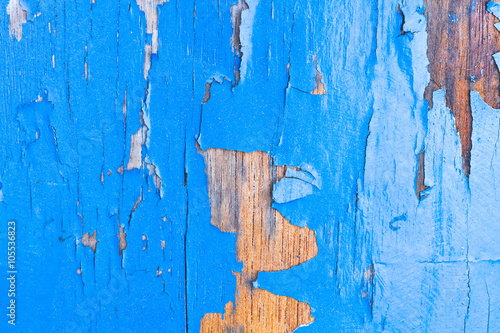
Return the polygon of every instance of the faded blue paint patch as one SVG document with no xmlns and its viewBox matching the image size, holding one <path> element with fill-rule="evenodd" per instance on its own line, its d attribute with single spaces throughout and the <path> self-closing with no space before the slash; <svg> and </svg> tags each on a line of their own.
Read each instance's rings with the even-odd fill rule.
<svg viewBox="0 0 500 333">
<path fill-rule="evenodd" d="M 485 103 L 477 92 L 471 92 L 471 106 L 473 119 L 471 159 L 471 173 L 469 178 L 470 200 L 468 237 L 469 261 L 469 292 L 470 302 L 466 325 L 467 330 L 472 331 L 491 330 L 498 325 L 500 318 L 496 310 L 500 301 L 496 289 L 499 284 L 498 267 L 498 261 L 500 257 L 500 246 L 497 239 L 500 232 L 500 228 L 496 222 L 499 211 L 499 207 L 496 183 L 496 179 L 498 172 L 498 143 L 500 127 L 500 111 L 492 108 Z"/>
<path fill-rule="evenodd" d="M 483 260 L 469 263 L 470 271 L 470 296 L 469 311 L 467 321 L 465 325 L 467 331 L 473 332 L 480 331 L 494 331 L 500 321 L 500 317 L 497 310 L 500 306 L 499 281 L 498 272 L 500 268 L 498 261 Z"/>
<path fill-rule="evenodd" d="M 362 195 L 360 205 L 369 225 L 373 228 L 374 245 L 375 279 L 374 322 L 377 328 L 389 330 L 417 330 L 423 327 L 428 331 L 440 330 L 452 332 L 462 329 L 467 309 L 467 244 L 466 240 L 468 195 L 466 178 L 461 171 L 461 157 L 460 142 L 450 110 L 446 108 L 444 90 L 433 93 L 433 109 L 429 111 L 427 122 L 427 134 L 425 140 L 425 185 L 429 186 L 425 193 L 425 197 L 419 202 L 415 194 L 415 165 L 406 178 L 399 175 L 396 185 L 389 185 L 382 192 L 380 189 L 385 181 L 381 180 L 379 186 L 370 181 L 369 191 Z M 394 231 L 389 223 L 386 230 L 384 221 L 389 221 L 400 214 L 407 217 L 405 223 L 399 223 L 400 228 Z M 400 154 L 395 166 L 404 165 L 406 158 Z M 406 144 L 406 150 L 409 155 L 413 148 L 413 144 Z M 423 290 L 431 290 L 433 296 L 429 301 L 428 293 Z M 366 174 L 377 176 L 367 168 Z M 369 185 L 365 177 L 365 188 Z M 402 195 L 404 189 L 409 191 Z M 386 166 L 392 168 L 392 163 Z"/>
<path fill-rule="evenodd" d="M 311 184 L 315 186 L 316 188 L 321 189 L 321 178 L 316 170 L 312 166 L 305 164 L 301 164 L 298 170 L 291 168 L 287 168 L 285 173 L 285 177 L 290 178 L 294 178 L 302 180 Z"/>
</svg>

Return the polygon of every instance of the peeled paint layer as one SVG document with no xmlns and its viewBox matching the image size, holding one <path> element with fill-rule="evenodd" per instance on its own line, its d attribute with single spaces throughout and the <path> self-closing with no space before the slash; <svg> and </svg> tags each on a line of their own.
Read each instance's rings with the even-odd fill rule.
<svg viewBox="0 0 500 333">
<path fill-rule="evenodd" d="M 309 195 L 313 193 L 313 186 L 301 180 L 295 179 L 289 179 L 285 178 L 276 184 L 273 190 L 273 200 L 277 203 L 283 203 L 291 201 L 302 198 Z"/>
<path fill-rule="evenodd" d="M 314 309 L 315 323 L 300 330 L 314 332 L 353 330 L 366 331 L 415 331 L 422 330 L 452 332 L 460 331 L 471 312 L 469 308 L 471 266 L 467 258 L 467 242 L 469 195 L 467 178 L 463 175 L 460 141 L 451 112 L 446 107 L 444 90 L 434 93 L 434 108 L 430 111 L 422 95 L 428 83 L 426 19 L 423 15 L 423 1 L 411 1 L 400 4 L 403 17 L 395 10 L 398 3 L 378 2 L 378 15 L 376 61 L 371 62 L 375 72 L 365 93 L 373 97 L 367 140 L 358 146 L 354 145 L 356 134 L 346 129 L 349 117 L 343 118 L 342 139 L 326 140 L 316 133 L 325 123 L 323 114 L 334 113 L 339 104 L 331 111 L 318 106 L 301 108 L 291 94 L 287 96 L 283 141 L 276 160 L 280 163 L 297 163 L 300 159 L 314 165 L 322 177 L 323 185 L 319 193 L 279 206 L 280 211 L 293 221 L 323 213 L 320 225 L 308 219 L 306 224 L 318 232 L 318 256 L 309 262 L 285 272 L 260 274 L 258 281 L 261 287 L 308 301 Z M 331 148 L 322 153 L 311 151 L 330 142 L 340 143 L 343 139 L 350 144 L 349 149 L 339 149 L 343 154 L 358 149 L 365 158 L 357 163 L 354 157 L 348 163 Z M 416 186 L 418 155 L 424 153 L 425 177 L 423 181 L 427 188 L 418 199 Z M 338 184 L 352 184 L 345 203 L 336 207 L 343 194 Z M 313 127 L 306 130 L 293 123 L 309 124 L 308 112 L 316 116 Z M 320 156 L 327 154 L 330 164 L 320 165 Z M 303 280 L 300 291 L 285 292 Z M 352 108 L 355 102 L 343 99 L 343 103 Z M 347 165 L 360 168 L 347 171 Z M 329 228 L 329 219 L 337 223 Z M 331 219 L 324 211 L 333 212 Z"/>
<path fill-rule="evenodd" d="M 0 44 L 4 61 L 0 66 L 0 88 L 3 97 L 0 106 L 0 180 L 2 193 L 0 207 L 0 246 L 6 247 L 6 222 L 15 219 L 18 232 L 18 288 L 16 329 L 20 332 L 40 331 L 40 321 L 45 323 L 44 330 L 58 332 L 121 331 L 185 331 L 188 319 L 198 323 L 208 310 L 221 311 L 234 294 L 236 281 L 224 278 L 239 267 L 234 257 L 234 238 L 210 225 L 210 214 L 203 160 L 196 152 L 194 137 L 198 132 L 199 111 L 186 96 L 193 95 L 193 24 L 194 2 L 181 2 L 160 6 L 158 26 L 159 53 L 152 58 L 147 81 L 143 75 L 145 45 L 153 45 L 144 14 L 135 1 L 39 1 L 25 0 L 26 8 L 37 17 L 22 26 L 22 39 L 11 38 L 5 1 L 0 12 Z M 0 322 L 0 332 L 10 332 L 6 319 Z M 7 280 L 1 279 L 0 288 L 8 290 Z M 218 245 L 216 249 L 209 246 L 212 241 Z M 5 293 L 0 301 L 9 301 Z M 7 267 L 0 261 L 2 272 Z"/>
</svg>

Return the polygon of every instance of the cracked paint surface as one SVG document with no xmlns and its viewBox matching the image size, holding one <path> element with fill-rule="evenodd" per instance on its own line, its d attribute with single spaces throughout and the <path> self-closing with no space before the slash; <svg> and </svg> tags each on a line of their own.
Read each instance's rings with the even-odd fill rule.
<svg viewBox="0 0 500 333">
<path fill-rule="evenodd" d="M 0 124 L 0 247 L 6 247 L 6 222 L 14 220 L 17 226 L 18 303 L 16 328 L 1 320 L 0 331 L 95 332 L 119 331 L 176 332 L 264 329 L 283 332 L 394 331 L 486 332 L 499 326 L 498 201 L 496 181 L 499 111 L 482 89 L 490 69 L 465 76 L 467 83 L 481 91 L 462 96 L 456 91 L 436 89 L 432 74 L 440 71 L 438 55 L 431 59 L 431 74 L 427 73 L 428 56 L 439 54 L 428 40 L 429 23 L 423 0 L 394 0 L 327 2 L 259 0 L 183 1 L 2 1 L 1 5 Z M 446 102 L 459 98 L 470 102 L 471 119 Z M 493 20 L 498 7 L 470 6 Z M 464 13 L 446 13 L 451 25 L 464 24 Z M 241 206 L 230 201 L 243 193 L 252 193 Z M 461 127 L 470 120 L 470 146 Z M 251 180 L 261 180 L 265 188 L 252 189 Z M 253 243 L 247 233 L 250 226 L 257 227 Z M 284 233 L 291 242 L 286 248 L 279 243 Z M 264 314 L 249 317 L 246 307 Z M 0 290 L 8 290 L 7 281 L 0 278 Z M 0 270 L 5 271 L 6 262 L 0 259 Z"/>
</svg>

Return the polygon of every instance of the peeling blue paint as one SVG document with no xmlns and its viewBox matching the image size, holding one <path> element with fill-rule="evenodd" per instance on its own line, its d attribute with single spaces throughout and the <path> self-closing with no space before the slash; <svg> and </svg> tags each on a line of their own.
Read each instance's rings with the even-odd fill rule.
<svg viewBox="0 0 500 333">
<path fill-rule="evenodd" d="M 304 167 L 311 169 L 311 173 L 303 169 L 297 170 L 290 168 L 286 169 L 285 177 L 276 183 L 273 187 L 273 199 L 277 204 L 288 202 L 305 197 L 314 193 L 314 188 L 321 189 L 321 179 L 316 171 L 306 164 Z"/>
</svg>

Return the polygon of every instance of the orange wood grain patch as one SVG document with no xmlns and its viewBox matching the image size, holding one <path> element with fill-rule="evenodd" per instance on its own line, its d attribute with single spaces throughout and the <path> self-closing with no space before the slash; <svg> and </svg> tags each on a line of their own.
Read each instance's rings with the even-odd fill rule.
<svg viewBox="0 0 500 333">
<path fill-rule="evenodd" d="M 500 50 L 500 34 L 493 25 L 499 21 L 485 9 L 489 0 L 425 0 L 425 15 L 427 19 L 429 69 L 431 80 L 424 96 L 432 106 L 432 92 L 439 89 L 445 88 L 447 105 L 453 112 L 461 141 L 463 162 L 463 168 L 466 175 L 470 174 L 470 159 L 472 120 L 469 94 L 471 90 L 478 91 L 487 104 L 495 108 L 500 108 L 499 81 L 500 77 L 497 67 L 493 60 L 492 55 Z"/>
<path fill-rule="evenodd" d="M 308 324 L 315 320 L 311 317 L 310 306 L 288 297 L 275 295 L 265 290 L 253 288 L 252 282 L 256 280 L 259 272 L 285 270 L 309 260 L 315 256 L 318 252 L 314 231 L 292 225 L 279 212 L 272 208 L 272 188 L 275 181 L 283 177 L 285 168 L 272 165 L 272 159 L 268 154 L 261 152 L 248 153 L 218 149 L 207 149 L 203 154 L 205 159 L 212 216 L 211 223 L 224 232 L 235 232 L 237 236 L 236 253 L 238 261 L 243 262 L 243 272 L 235 274 L 237 281 L 237 286 L 234 306 L 231 302 L 226 305 L 226 314 L 205 314 L 201 324 L 201 332 L 290 332 L 302 325 Z"/>
</svg>

